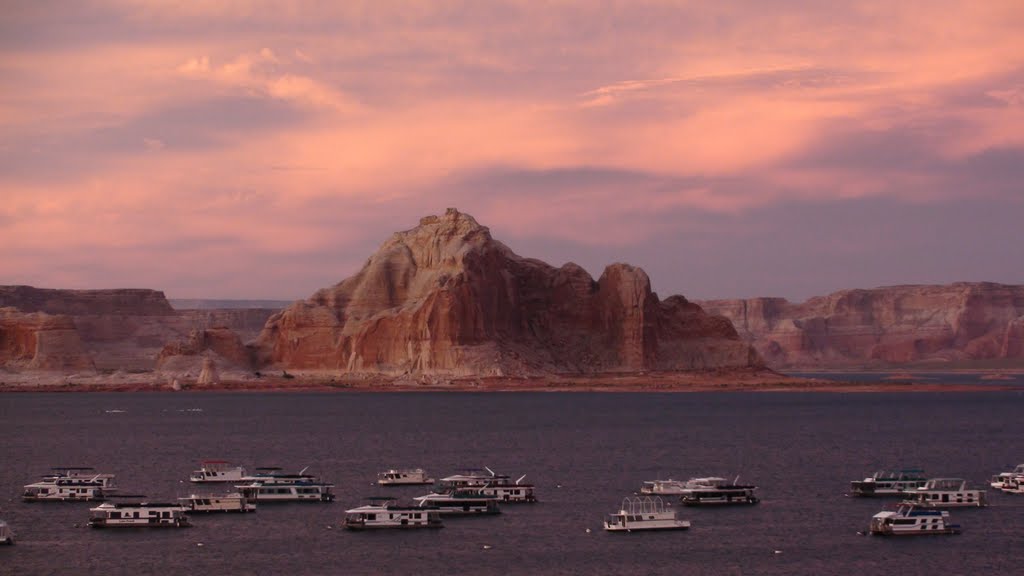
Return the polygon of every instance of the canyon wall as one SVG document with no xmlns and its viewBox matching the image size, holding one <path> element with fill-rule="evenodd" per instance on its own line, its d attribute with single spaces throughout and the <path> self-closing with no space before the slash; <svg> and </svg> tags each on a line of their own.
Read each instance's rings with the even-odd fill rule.
<svg viewBox="0 0 1024 576">
<path fill-rule="evenodd" d="M 167 366 L 189 366 L 197 372 L 205 353 L 217 354 L 224 368 L 250 369 L 249 354 L 238 341 L 250 341 L 257 337 L 266 321 L 277 310 L 263 309 L 234 309 L 174 310 L 161 291 L 142 289 L 81 290 L 44 289 L 27 286 L 0 286 L 0 309 L 5 309 L 4 320 L 0 324 L 0 367 L 22 370 L 86 370 L 142 372 L 154 370 L 159 362 Z M 170 360 L 175 353 L 189 358 L 177 361 Z M 197 345 L 210 344 L 208 348 L 195 349 Z"/>
<path fill-rule="evenodd" d="M 701 301 L 701 306 L 710 313 L 728 317 L 744 340 L 752 344 L 771 367 L 846 367 L 928 363 L 940 365 L 945 363 L 984 360 L 1024 360 L 1024 286 L 989 283 L 956 283 L 948 285 L 905 285 L 863 290 L 846 290 L 796 303 L 777 298 Z"/>
</svg>

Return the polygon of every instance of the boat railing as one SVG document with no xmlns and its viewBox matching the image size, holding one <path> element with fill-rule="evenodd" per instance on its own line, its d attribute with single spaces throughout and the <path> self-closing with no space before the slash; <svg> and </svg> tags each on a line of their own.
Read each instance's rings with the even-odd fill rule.
<svg viewBox="0 0 1024 576">
<path fill-rule="evenodd" d="M 645 497 L 628 497 L 623 499 L 621 507 L 622 512 L 630 515 L 659 514 L 665 512 L 665 506 L 663 500 L 657 496 L 652 497 L 649 496 Z"/>
</svg>

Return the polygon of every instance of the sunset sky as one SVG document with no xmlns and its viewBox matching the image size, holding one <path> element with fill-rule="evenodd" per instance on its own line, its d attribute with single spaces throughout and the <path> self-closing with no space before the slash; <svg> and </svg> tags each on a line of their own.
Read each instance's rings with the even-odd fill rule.
<svg viewBox="0 0 1024 576">
<path fill-rule="evenodd" d="M 354 273 L 386 238 L 452 206 L 470 214 L 515 252 L 559 266 L 573 260 L 598 277 L 606 264 L 623 261 L 645 268 L 661 297 L 679 293 L 694 299 L 777 296 L 798 300 L 844 288 L 963 281 L 1024 282 L 1024 2 L 1019 0 L 749 1 L 477 1 L 189 2 L 153 0 L 41 1 L 4 1 L 0 23 L 0 283 L 56 288 L 154 287 L 173 297 L 301 299 Z"/>
</svg>

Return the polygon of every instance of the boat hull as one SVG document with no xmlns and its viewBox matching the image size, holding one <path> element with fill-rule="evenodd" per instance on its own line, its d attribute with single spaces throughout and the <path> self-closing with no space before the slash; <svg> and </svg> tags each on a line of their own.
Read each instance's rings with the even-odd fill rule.
<svg viewBox="0 0 1024 576">
<path fill-rule="evenodd" d="M 732 496 L 715 496 L 711 497 L 691 496 L 684 496 L 679 499 L 682 505 L 689 506 L 732 506 L 755 505 L 761 501 L 758 497 L 751 495 L 734 495 Z"/>
<path fill-rule="evenodd" d="M 913 527 L 905 529 L 895 529 L 891 526 L 887 526 L 882 528 L 871 528 L 870 534 L 876 536 L 896 537 L 915 536 L 942 535 L 953 535 L 962 533 L 962 528 L 958 525 L 947 525 L 940 528 L 936 528 L 924 530 L 919 527 Z"/>
<path fill-rule="evenodd" d="M 443 528 L 444 524 L 440 522 L 410 523 L 403 524 L 395 523 L 382 524 L 350 522 L 346 522 L 345 528 L 354 531 L 370 531 L 395 529 L 399 530 L 418 529 L 436 529 Z"/>
<path fill-rule="evenodd" d="M 659 521 L 657 522 L 645 522 L 635 523 L 625 526 L 617 524 L 613 525 L 606 522 L 604 525 L 604 529 L 609 532 L 621 532 L 654 531 L 677 530 L 686 530 L 690 528 L 690 521 Z"/>
<path fill-rule="evenodd" d="M 89 522 L 89 527 L 98 529 L 117 528 L 181 528 L 190 527 L 191 523 L 185 518 L 177 518 L 169 521 L 165 519 L 158 521 L 150 521 L 146 519 L 134 519 L 122 521 L 115 521 L 91 519 Z"/>
</svg>

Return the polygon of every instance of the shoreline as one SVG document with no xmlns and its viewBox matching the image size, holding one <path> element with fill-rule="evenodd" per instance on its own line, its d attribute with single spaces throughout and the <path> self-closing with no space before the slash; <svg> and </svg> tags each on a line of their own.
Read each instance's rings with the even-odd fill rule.
<svg viewBox="0 0 1024 576">
<path fill-rule="evenodd" d="M 70 381 L 70 377 L 54 375 L 50 379 L 36 377 L 29 381 L 0 382 L 0 393 L 141 392 L 322 392 L 326 393 L 503 392 L 598 392 L 633 393 L 665 392 L 676 393 L 699 392 L 838 392 L 861 393 L 907 392 L 1024 391 L 1024 385 L 998 382 L 983 385 L 967 383 L 936 383 L 926 379 L 894 379 L 876 382 L 845 382 L 789 376 L 768 370 L 729 372 L 659 372 L 580 375 L 556 375 L 529 377 L 490 377 L 419 380 L 377 377 L 339 378 L 322 375 L 268 376 L 257 378 L 225 378 L 214 384 L 182 383 L 180 391 L 164 383 L 154 383 L 151 374 L 148 379 L 125 374 L 117 378 L 97 376 Z"/>
</svg>

